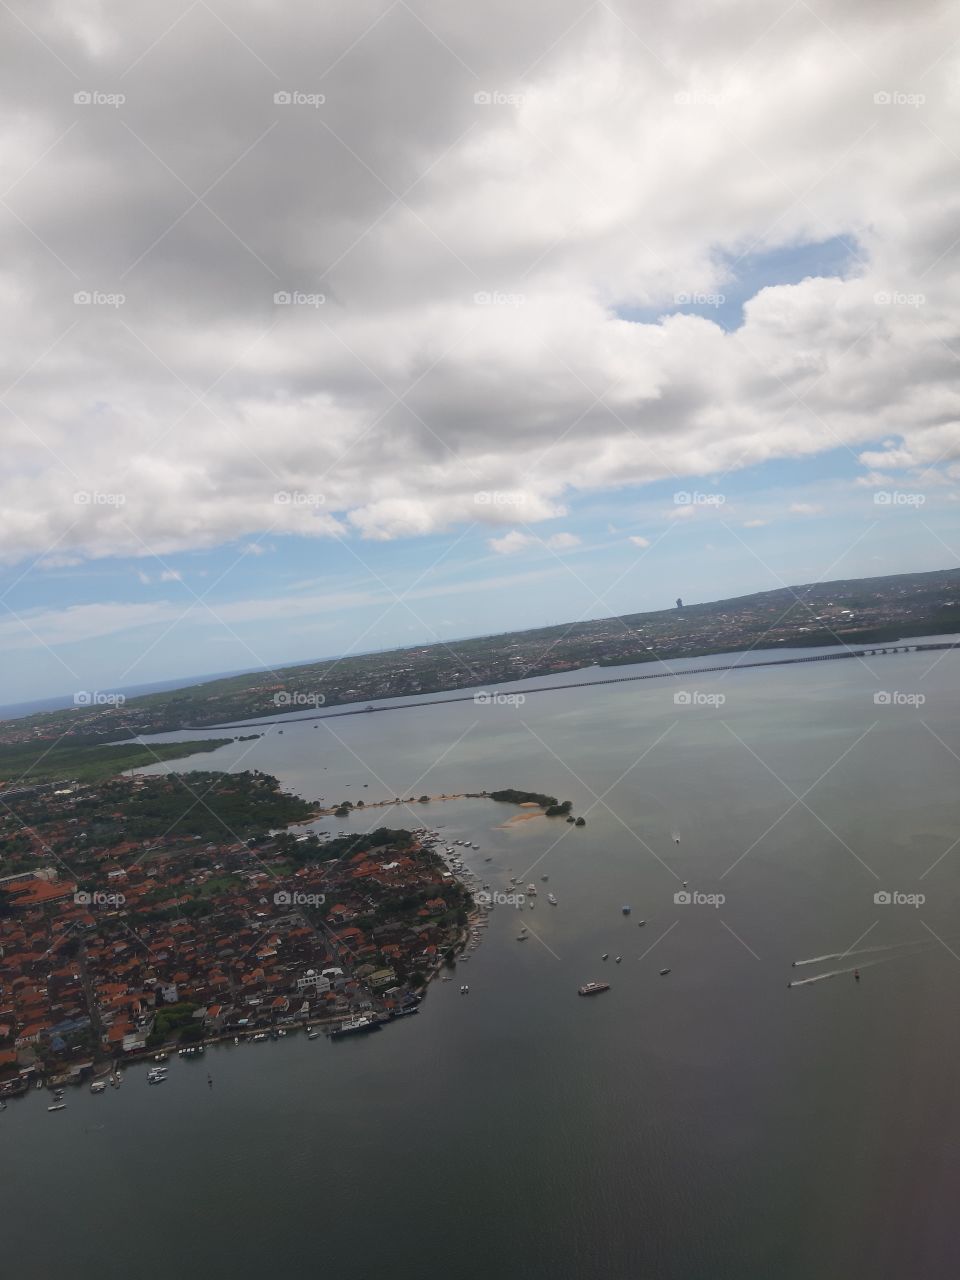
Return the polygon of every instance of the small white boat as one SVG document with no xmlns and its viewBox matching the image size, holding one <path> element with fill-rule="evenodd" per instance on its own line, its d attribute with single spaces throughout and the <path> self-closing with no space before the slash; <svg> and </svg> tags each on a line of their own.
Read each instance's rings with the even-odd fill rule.
<svg viewBox="0 0 960 1280">
<path fill-rule="evenodd" d="M 548 896 L 548 902 L 552 905 L 557 905 L 558 901 L 555 895 L 551 892 Z"/>
<path fill-rule="evenodd" d="M 104 1092 L 107 1086 L 105 1081 L 94 1081 L 90 1086 L 90 1092 L 94 1094 L 99 1094 Z"/>
<path fill-rule="evenodd" d="M 307 1039 L 312 1041 L 317 1039 L 321 1033 L 315 1029 L 310 1029 L 307 1034 Z"/>
<path fill-rule="evenodd" d="M 460 994 L 469 994 L 469 985 L 461 985 L 460 990 Z"/>
<path fill-rule="evenodd" d="M 66 1108 L 66 1103 L 59 1101 L 52 1104 L 47 1107 L 48 1112 L 60 1111 Z"/>
</svg>

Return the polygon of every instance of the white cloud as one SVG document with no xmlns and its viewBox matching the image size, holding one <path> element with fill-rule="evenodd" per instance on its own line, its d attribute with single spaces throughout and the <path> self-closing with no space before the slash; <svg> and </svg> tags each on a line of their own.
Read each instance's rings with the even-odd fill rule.
<svg viewBox="0 0 960 1280">
<path fill-rule="evenodd" d="M 756 528 L 765 527 L 768 523 L 768 521 L 761 519 L 751 519 L 743 523 L 743 528 Z"/>
<path fill-rule="evenodd" d="M 816 504 L 812 504 L 807 502 L 795 502 L 789 505 L 789 511 L 792 513 L 805 516 L 812 516 L 822 512 L 822 507 Z"/>
<path fill-rule="evenodd" d="M 498 554 L 509 555 L 534 548 L 547 548 L 553 550 L 571 549 L 581 544 L 579 536 L 566 532 L 560 532 L 543 538 L 516 530 L 512 530 L 500 538 L 492 538 L 488 540 L 489 547 Z"/>
<path fill-rule="evenodd" d="M 638 535 L 633 535 L 628 538 L 628 541 L 633 545 L 639 548 L 647 548 L 651 546 L 650 540 L 645 537 Z"/>
<path fill-rule="evenodd" d="M 849 446 L 870 470 L 943 465 L 960 458 L 960 414 L 952 349 L 960 319 L 955 161 L 941 139 L 959 136 L 955 16 L 949 6 L 922 1 L 911 8 L 831 0 L 789 8 L 773 26 L 753 0 L 732 0 L 715 21 L 695 7 L 667 6 L 637 40 L 635 13 L 568 0 L 531 0 L 517 22 L 514 3 L 490 0 L 483 24 L 461 19 L 439 0 L 388 9 L 370 33 L 370 8 L 288 2 L 281 25 L 263 0 L 233 0 L 229 31 L 195 6 L 169 31 L 168 5 L 144 0 L 113 7 L 32 0 L 29 26 L 10 24 L 0 57 L 0 161 L 11 185 L 0 293 L 0 337 L 11 378 L 0 484 L 0 546 L 9 561 L 57 549 L 92 558 L 211 547 L 264 531 L 381 540 L 434 534 L 478 522 L 501 529 L 518 516 L 476 493 L 522 493 L 524 525 L 562 515 L 565 495 L 692 477 Z M 840 237 L 856 248 L 848 277 L 763 288 L 749 302 L 737 333 L 692 313 L 638 323 L 622 312 L 668 313 L 678 295 L 735 291 L 727 262 Z M 324 110 L 273 104 L 277 84 L 315 84 L 318 47 L 344 54 L 323 78 Z M 125 84 L 123 108 L 73 104 L 76 87 Z M 477 85 L 523 87 L 520 105 L 475 105 Z M 926 96 L 919 108 L 873 100 L 891 85 Z M 122 305 L 73 302 L 79 291 L 126 295 Z M 274 305 L 281 289 L 326 301 Z M 195 207 L 184 187 L 210 195 Z M 509 531 L 495 549 L 516 547 Z"/>
</svg>

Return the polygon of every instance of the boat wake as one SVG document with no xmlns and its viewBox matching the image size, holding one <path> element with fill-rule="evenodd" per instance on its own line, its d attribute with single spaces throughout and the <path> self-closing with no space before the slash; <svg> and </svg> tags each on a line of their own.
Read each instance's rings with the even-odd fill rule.
<svg viewBox="0 0 960 1280">
<path fill-rule="evenodd" d="M 793 967 L 800 967 L 813 964 L 818 964 L 837 959 L 842 960 L 852 956 L 872 954 L 925 946 L 930 947 L 935 940 L 929 937 L 907 942 L 849 950 L 838 953 L 829 953 L 811 958 L 797 959 L 792 962 Z"/>
<path fill-rule="evenodd" d="M 835 977 L 858 972 L 864 969 L 897 960 L 909 958 L 916 955 L 926 954 L 936 948 L 937 943 L 931 940 L 922 952 L 915 950 L 898 954 L 881 956 L 871 960 L 861 961 L 859 964 L 788 982 L 788 988 L 807 985 Z M 843 957 L 861 954 L 857 952 L 843 953 Z M 885 950 L 890 950 L 894 948 L 871 948 L 872 951 Z M 921 944 L 901 944 L 915 947 Z M 812 960 L 803 963 L 813 963 Z"/>
</svg>

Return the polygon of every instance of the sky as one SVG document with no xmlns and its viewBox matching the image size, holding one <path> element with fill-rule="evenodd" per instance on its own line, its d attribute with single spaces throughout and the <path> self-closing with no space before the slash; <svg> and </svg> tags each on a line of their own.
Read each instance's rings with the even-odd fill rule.
<svg viewBox="0 0 960 1280">
<path fill-rule="evenodd" d="M 350 6 L 267 0 L 12 0 L 0 10 L 0 704 L 665 607 L 818 580 L 955 567 L 960 560 L 960 441 L 957 372 L 960 349 L 960 12 L 949 2 L 723 0 L 672 6 L 644 2 L 353 0 Z"/>
</svg>

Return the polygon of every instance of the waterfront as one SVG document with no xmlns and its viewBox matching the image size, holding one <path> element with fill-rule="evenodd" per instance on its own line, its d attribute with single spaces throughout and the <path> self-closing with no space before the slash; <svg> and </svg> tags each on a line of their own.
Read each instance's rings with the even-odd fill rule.
<svg viewBox="0 0 960 1280">
<path fill-rule="evenodd" d="M 517 706 L 460 704 L 277 728 L 203 758 L 201 768 L 264 768 L 309 799 L 356 800 L 520 786 L 571 799 L 586 828 L 544 818 L 502 828 L 515 809 L 470 799 L 377 812 L 373 824 L 426 822 L 481 846 L 465 860 L 503 891 L 513 875 L 538 884 L 537 907 L 522 918 L 539 937 L 517 944 L 517 911 L 496 907 L 486 939 L 451 983 L 433 983 L 421 1014 L 372 1037 L 336 1044 L 293 1036 L 272 1044 L 210 1049 L 201 1061 L 176 1061 L 163 1089 L 147 1089 L 142 1067 L 129 1070 L 123 1088 L 99 1097 L 70 1091 L 66 1112 L 47 1116 L 45 1093 L 11 1104 L 0 1118 L 5 1238 L 23 1276 L 49 1276 L 65 1259 L 78 1277 L 167 1273 L 175 1256 L 157 1244 L 174 1236 L 192 1271 L 231 1278 L 302 1266 L 353 1276 L 423 1277 L 454 1268 L 463 1276 L 737 1278 L 952 1276 L 957 1271 L 953 1195 L 959 1173 L 954 1069 L 960 1038 L 952 1013 L 960 987 L 957 951 L 958 850 L 938 860 L 957 838 L 958 654 L 822 664 L 561 692 Z M 917 939 L 930 943 L 891 962 L 790 991 L 791 960 Z M 875 905 L 877 890 L 924 891 L 922 908 Z M 692 890 L 725 894 L 722 907 L 674 904 L 684 879 Z M 925 696 L 924 705 L 874 703 L 876 689 Z M 598 1000 L 577 1000 L 576 986 L 595 977 L 613 984 Z M 674 702 L 676 691 L 725 696 L 725 704 Z M 361 831 L 372 824 L 357 812 L 326 826 Z"/>
</svg>

